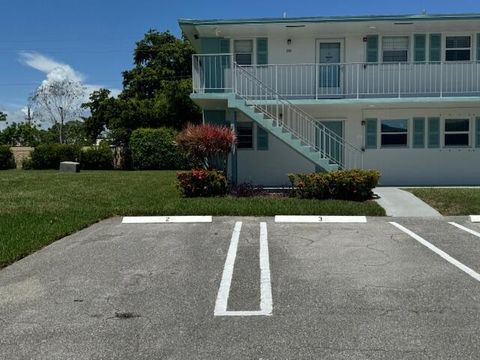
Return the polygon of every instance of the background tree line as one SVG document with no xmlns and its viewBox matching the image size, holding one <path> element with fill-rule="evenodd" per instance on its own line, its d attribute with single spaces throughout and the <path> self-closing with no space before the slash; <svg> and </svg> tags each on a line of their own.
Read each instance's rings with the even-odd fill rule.
<svg viewBox="0 0 480 360">
<path fill-rule="evenodd" d="M 85 103 L 85 87 L 80 83 L 69 79 L 42 84 L 33 94 L 29 101 L 28 122 L 20 124 L 13 124 L 0 132 L 0 144 L 32 146 L 42 143 L 60 143 L 86 145 L 94 144 L 99 137 L 105 138 L 112 144 L 122 146 L 128 150 L 132 131 L 139 128 L 153 128 L 168 127 L 180 130 L 188 123 L 198 123 L 201 119 L 201 114 L 198 108 L 189 97 L 191 90 L 191 56 L 195 52 L 186 38 L 177 38 L 168 32 L 150 30 L 137 42 L 133 52 L 133 68 L 122 73 L 123 81 L 123 91 L 115 98 L 108 89 L 100 89 L 90 94 Z M 46 131 L 35 124 L 49 122 L 52 126 Z"/>
</svg>

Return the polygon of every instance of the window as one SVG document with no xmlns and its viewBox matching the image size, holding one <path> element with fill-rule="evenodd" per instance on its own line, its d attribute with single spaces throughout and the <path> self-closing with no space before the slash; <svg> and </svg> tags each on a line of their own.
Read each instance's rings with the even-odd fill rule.
<svg viewBox="0 0 480 360">
<path fill-rule="evenodd" d="M 251 122 L 239 122 L 237 125 L 237 147 L 240 149 L 252 149 L 253 147 L 253 123 Z"/>
<path fill-rule="evenodd" d="M 445 119 L 445 131 L 444 133 L 445 147 L 465 147 L 469 146 L 469 127 L 470 123 L 469 119 Z"/>
<path fill-rule="evenodd" d="M 408 120 L 381 120 L 381 143 L 382 147 L 407 147 L 408 129 Z"/>
<path fill-rule="evenodd" d="M 395 37 L 383 37 L 382 42 L 383 62 L 408 62 L 408 56 L 409 38 L 406 36 L 397 36 Z"/>
<path fill-rule="evenodd" d="M 257 131 L 257 150 L 268 150 L 268 132 L 261 127 L 257 125 L 256 129 Z"/>
<path fill-rule="evenodd" d="M 253 41 L 251 40 L 236 40 L 234 41 L 234 45 L 235 61 L 240 65 L 250 65 L 252 64 L 253 52 Z"/>
<path fill-rule="evenodd" d="M 445 61 L 470 61 L 471 55 L 471 36 L 450 36 L 446 38 L 446 46 Z"/>
</svg>

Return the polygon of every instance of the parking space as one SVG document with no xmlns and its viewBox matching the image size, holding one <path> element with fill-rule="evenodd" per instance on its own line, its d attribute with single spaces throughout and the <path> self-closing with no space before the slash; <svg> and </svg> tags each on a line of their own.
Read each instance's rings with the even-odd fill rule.
<svg viewBox="0 0 480 360">
<path fill-rule="evenodd" d="M 475 358 L 480 352 L 480 281 L 391 223 L 396 222 L 476 273 L 480 272 L 480 238 L 451 222 L 480 233 L 480 226 L 463 217 L 430 220 L 371 218 L 365 223 L 275 223 L 273 218 L 213 218 L 213 223 L 162 223 L 122 224 L 121 219 L 110 219 L 62 240 L 0 271 L 0 358 L 62 359 L 66 358 L 207 359 L 298 359 L 302 358 L 363 359 Z"/>
</svg>

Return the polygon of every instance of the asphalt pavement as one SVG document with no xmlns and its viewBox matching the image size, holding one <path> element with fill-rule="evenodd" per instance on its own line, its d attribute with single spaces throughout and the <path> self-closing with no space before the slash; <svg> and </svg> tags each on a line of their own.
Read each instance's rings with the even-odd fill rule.
<svg viewBox="0 0 480 360">
<path fill-rule="evenodd" d="M 0 359 L 362 359 L 480 359 L 480 280 L 480 224 L 473 223 L 466 217 L 442 218 L 368 218 L 367 223 L 339 223 L 285 224 L 275 223 L 273 218 L 215 217 L 211 223 L 122 224 L 122 218 L 109 219 L 56 242 L 0 271 Z M 473 231 L 467 232 L 450 221 Z M 225 304 L 225 311 L 215 312 Z"/>
</svg>

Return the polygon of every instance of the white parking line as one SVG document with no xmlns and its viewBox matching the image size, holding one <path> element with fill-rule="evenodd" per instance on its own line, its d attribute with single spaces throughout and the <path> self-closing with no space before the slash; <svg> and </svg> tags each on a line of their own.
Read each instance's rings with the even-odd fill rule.
<svg viewBox="0 0 480 360">
<path fill-rule="evenodd" d="M 261 301 L 260 308 L 264 315 L 271 315 L 273 308 L 272 294 L 271 287 L 271 277 L 269 263 L 268 235 L 267 230 L 267 224 L 264 222 L 260 222 L 260 253 L 259 255 L 260 259 L 261 281 Z"/>
<path fill-rule="evenodd" d="M 275 223 L 366 223 L 367 221 L 366 216 L 305 216 L 279 215 L 275 216 Z"/>
<path fill-rule="evenodd" d="M 450 222 L 448 223 L 464 231 L 474 235 L 480 238 L 480 233 L 463 226 L 454 222 Z"/>
<path fill-rule="evenodd" d="M 221 281 L 215 305 L 214 316 L 269 316 L 272 314 L 273 306 L 271 288 L 271 279 L 269 263 L 268 239 L 267 230 L 267 226 L 265 222 L 260 223 L 260 289 L 261 291 L 260 310 L 254 311 L 228 311 L 227 308 L 229 295 L 238 245 L 242 224 L 242 222 L 236 222 L 233 232 L 230 244 L 225 263 Z"/>
<path fill-rule="evenodd" d="M 480 222 L 480 215 L 470 215 L 470 218 L 471 222 Z"/>
<path fill-rule="evenodd" d="M 434 252 L 438 255 L 470 276 L 476 280 L 480 282 L 480 274 L 479 274 L 467 266 L 463 264 L 429 242 L 405 227 L 395 222 L 389 222 L 391 224 L 410 236 L 411 237 Z"/>
<path fill-rule="evenodd" d="M 236 222 L 233 232 L 230 244 L 225 263 L 221 281 L 219 289 L 217 296 L 214 314 L 216 316 L 225 314 L 227 311 L 227 307 L 229 294 L 233 272 L 236 255 L 237 251 L 242 222 Z"/>
<path fill-rule="evenodd" d="M 126 216 L 128 217 L 123 217 L 122 222 L 124 224 L 146 224 L 153 223 L 151 224 L 160 223 L 212 223 L 212 216 L 134 216 L 130 217 Z"/>
</svg>

